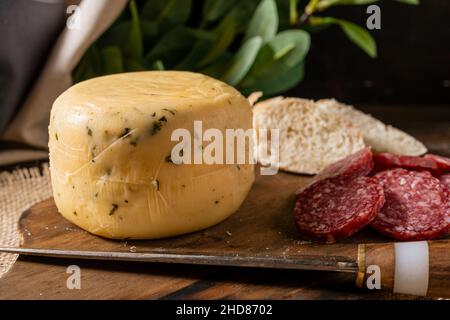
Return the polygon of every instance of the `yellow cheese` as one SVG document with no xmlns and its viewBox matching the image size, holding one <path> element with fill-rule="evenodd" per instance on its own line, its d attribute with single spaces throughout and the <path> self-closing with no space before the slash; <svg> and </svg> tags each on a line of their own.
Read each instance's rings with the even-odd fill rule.
<svg viewBox="0 0 450 320">
<path fill-rule="evenodd" d="M 203 75 L 185 72 L 153 71 L 121 74 L 92 79 L 75 85 L 62 94 L 54 103 L 51 114 L 49 130 L 50 167 L 54 198 L 59 211 L 64 217 L 87 231 L 107 238 L 124 239 L 145 239 L 166 237 L 199 230 L 213 225 L 225 219 L 238 209 L 248 193 L 254 180 L 253 164 L 174 164 L 168 157 L 177 141 L 171 141 L 171 133 L 178 128 L 184 128 L 193 134 L 195 120 L 203 121 L 203 129 L 216 128 L 225 134 L 225 129 L 232 128 L 250 129 L 252 125 L 252 112 L 248 101 L 235 89 L 221 82 Z"/>
</svg>

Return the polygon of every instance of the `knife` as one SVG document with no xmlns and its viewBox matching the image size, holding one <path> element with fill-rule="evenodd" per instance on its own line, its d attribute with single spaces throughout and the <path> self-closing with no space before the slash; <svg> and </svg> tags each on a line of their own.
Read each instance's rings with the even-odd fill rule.
<svg viewBox="0 0 450 320">
<path fill-rule="evenodd" d="M 144 252 L 122 252 L 71 250 L 33 248 L 0 247 L 0 252 L 33 256 L 112 261 L 129 261 L 159 263 L 171 263 L 205 265 L 247 267 L 286 269 L 331 271 L 355 273 L 356 287 L 371 289 L 384 289 L 397 293 L 423 296 L 450 297 L 450 240 L 443 240 L 439 241 L 427 241 L 392 243 L 360 244 L 357 249 L 357 261 L 336 257 L 321 257 L 320 261 L 314 256 L 288 256 L 279 257 L 271 256 L 220 254 L 222 255 L 204 254 L 187 254 Z"/>
</svg>

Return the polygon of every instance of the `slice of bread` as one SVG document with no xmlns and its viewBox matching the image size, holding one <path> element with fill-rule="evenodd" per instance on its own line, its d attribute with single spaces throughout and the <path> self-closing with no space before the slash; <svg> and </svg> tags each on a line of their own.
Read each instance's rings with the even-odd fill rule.
<svg viewBox="0 0 450 320">
<path fill-rule="evenodd" d="M 335 162 L 364 148 L 365 146 L 362 134 L 351 122 L 329 111 L 325 108 L 318 108 L 314 101 L 296 98 L 290 98 L 276 97 L 256 104 L 253 109 L 253 121 L 256 134 L 255 153 L 259 161 L 264 165 L 270 164 L 270 157 L 259 142 L 259 129 L 279 129 L 279 140 L 280 144 L 279 157 L 279 168 L 286 171 L 305 174 L 316 174 L 330 164 Z"/>
<path fill-rule="evenodd" d="M 426 147 L 419 141 L 410 135 L 394 127 L 387 125 L 375 118 L 358 110 L 351 106 L 339 102 L 334 99 L 324 99 L 316 102 L 317 107 L 334 114 L 353 123 L 353 125 L 360 129 L 364 136 L 364 140 L 366 144 L 372 147 L 374 151 L 381 152 L 385 152 L 402 155 L 409 155 L 414 156 L 421 155 L 427 152 Z"/>
</svg>

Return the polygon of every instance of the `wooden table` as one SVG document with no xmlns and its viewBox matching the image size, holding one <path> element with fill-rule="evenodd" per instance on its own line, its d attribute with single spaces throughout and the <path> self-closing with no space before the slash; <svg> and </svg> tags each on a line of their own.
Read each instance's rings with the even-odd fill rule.
<svg viewBox="0 0 450 320">
<path fill-rule="evenodd" d="M 43 258 L 20 257 L 14 267 L 17 272 L 5 275 L 0 281 L 0 299 L 420 299 L 416 297 L 397 295 L 381 291 L 371 291 L 355 288 L 353 274 L 326 272 L 275 270 L 177 265 L 150 264 L 63 260 Z M 385 121 L 401 128 L 412 134 L 424 142 L 431 152 L 450 156 L 450 107 L 399 107 L 368 107 L 364 109 Z M 66 284 L 68 276 L 66 272 L 68 265 L 77 264 L 81 269 L 81 290 L 68 290 Z M 99 287 L 98 283 L 115 283 L 114 287 Z"/>
</svg>

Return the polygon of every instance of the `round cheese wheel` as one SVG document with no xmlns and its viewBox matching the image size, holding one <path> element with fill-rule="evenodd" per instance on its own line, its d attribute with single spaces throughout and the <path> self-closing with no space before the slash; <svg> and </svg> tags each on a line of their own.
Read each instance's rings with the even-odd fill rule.
<svg viewBox="0 0 450 320">
<path fill-rule="evenodd" d="M 120 74 L 96 78 L 75 85 L 62 94 L 54 103 L 51 114 L 49 132 L 50 167 L 54 198 L 59 212 L 70 221 L 93 234 L 116 239 L 144 239 L 159 238 L 191 232 L 211 226 L 225 219 L 237 210 L 247 195 L 254 180 L 254 165 L 248 161 L 244 164 L 175 164 L 170 157 L 173 148 L 180 141 L 172 141 L 171 136 L 175 129 L 183 128 L 188 130 L 194 139 L 194 121 L 202 121 L 203 132 L 210 128 L 218 129 L 225 136 L 225 129 L 250 129 L 252 125 L 252 114 L 249 102 L 235 89 L 219 81 L 200 74 L 185 72 L 151 71 Z M 203 148 L 211 142 L 205 141 Z"/>
</svg>

